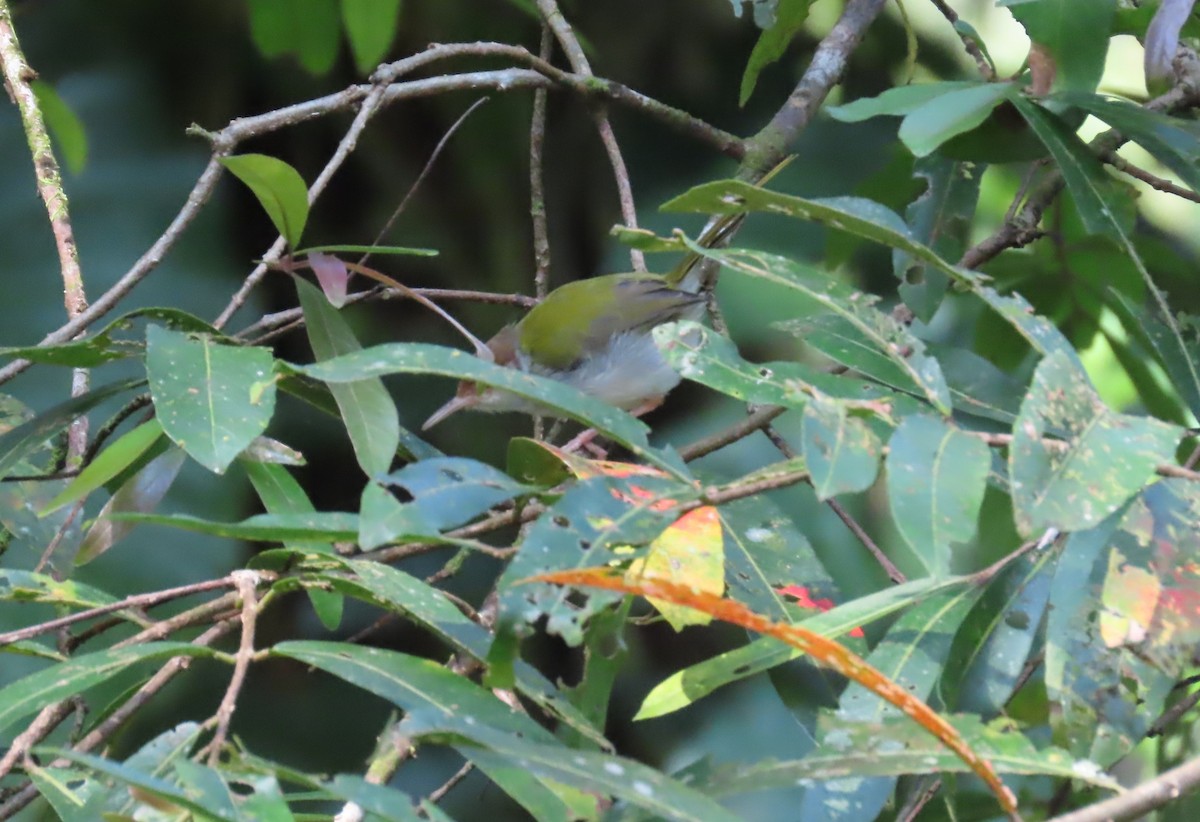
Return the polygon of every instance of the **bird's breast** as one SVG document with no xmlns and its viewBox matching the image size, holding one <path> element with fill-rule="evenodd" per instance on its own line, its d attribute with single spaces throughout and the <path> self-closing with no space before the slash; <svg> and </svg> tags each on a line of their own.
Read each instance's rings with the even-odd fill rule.
<svg viewBox="0 0 1200 822">
<path fill-rule="evenodd" d="M 616 334 L 601 348 L 582 358 L 570 369 L 558 370 L 541 367 L 522 352 L 517 356 L 523 370 L 563 381 L 583 392 L 622 409 L 633 409 L 649 399 L 664 396 L 680 382 L 680 377 L 664 360 L 649 333 L 639 331 Z"/>
</svg>

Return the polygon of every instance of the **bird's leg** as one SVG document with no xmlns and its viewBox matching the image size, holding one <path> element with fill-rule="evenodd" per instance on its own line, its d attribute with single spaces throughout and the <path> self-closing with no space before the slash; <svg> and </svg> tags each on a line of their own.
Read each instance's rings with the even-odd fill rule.
<svg viewBox="0 0 1200 822">
<path fill-rule="evenodd" d="M 600 434 L 593 427 L 582 432 L 566 444 L 562 450 L 568 453 L 572 453 L 582 448 L 590 446 L 592 441 Z M 659 407 L 664 402 L 664 396 L 657 396 L 646 401 L 629 412 L 633 417 L 640 417 Z"/>
</svg>

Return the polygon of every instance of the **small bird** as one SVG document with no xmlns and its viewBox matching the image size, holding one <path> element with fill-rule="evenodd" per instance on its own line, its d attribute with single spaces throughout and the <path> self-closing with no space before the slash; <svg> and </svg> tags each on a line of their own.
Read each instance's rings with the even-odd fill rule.
<svg viewBox="0 0 1200 822">
<path fill-rule="evenodd" d="M 698 319 L 704 312 L 708 282 L 716 267 L 700 265 L 701 257 L 692 252 L 669 274 L 619 273 L 572 282 L 557 288 L 517 323 L 505 327 L 486 343 L 487 350 L 478 353 L 498 364 L 564 382 L 587 394 L 638 415 L 654 409 L 682 379 L 660 355 L 652 336 L 654 327 L 677 320 Z M 421 427 L 425 431 L 458 411 L 549 413 L 547 409 L 508 392 L 469 381 L 461 381 L 455 396 L 431 415 Z M 705 248 L 722 244 L 746 217 L 744 211 L 715 218 L 698 240 Z M 790 157 L 758 180 L 762 185 L 786 165 Z"/>
</svg>

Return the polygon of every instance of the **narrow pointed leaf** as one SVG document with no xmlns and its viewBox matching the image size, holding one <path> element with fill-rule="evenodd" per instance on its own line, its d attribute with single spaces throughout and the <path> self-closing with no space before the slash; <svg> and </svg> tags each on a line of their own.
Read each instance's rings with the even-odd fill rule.
<svg viewBox="0 0 1200 822">
<path fill-rule="evenodd" d="M 182 450 L 173 447 L 146 465 L 122 485 L 105 504 L 87 532 L 75 558 L 75 564 L 84 564 L 98 557 L 126 536 L 134 527 L 133 522 L 123 521 L 122 517 L 132 514 L 147 514 L 156 508 L 174 482 L 187 457 Z"/>
<path fill-rule="evenodd" d="M 970 87 L 950 90 L 922 104 L 906 116 L 899 129 L 899 138 L 916 157 L 925 157 L 933 152 L 944 143 L 956 136 L 972 130 L 984 122 L 996 107 L 1005 100 L 1012 87 L 1010 83 L 989 83 Z"/>
<path fill-rule="evenodd" d="M 123 435 L 106 448 L 73 479 L 69 485 L 44 508 L 38 514 L 44 516 L 68 504 L 86 496 L 126 469 L 155 443 L 164 434 L 161 425 L 156 419 L 151 419 Z"/>
<path fill-rule="evenodd" d="M 342 19 L 358 71 L 362 74 L 369 74 L 387 53 L 396 35 L 402 0 L 341 0 Z"/>
<path fill-rule="evenodd" d="M 345 382 L 331 383 L 329 387 L 339 408 L 359 464 L 369 477 L 387 472 L 393 460 L 402 435 L 395 403 L 378 376 Z M 305 316 L 307 334 L 316 358 L 323 361 L 362 350 L 347 322 L 314 286 L 297 278 L 296 287 Z"/>
</svg>

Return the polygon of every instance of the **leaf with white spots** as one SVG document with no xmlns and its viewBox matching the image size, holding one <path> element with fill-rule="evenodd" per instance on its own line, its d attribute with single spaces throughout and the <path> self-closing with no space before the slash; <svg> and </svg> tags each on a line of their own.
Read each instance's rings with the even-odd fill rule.
<svg viewBox="0 0 1200 822">
<path fill-rule="evenodd" d="M 147 329 L 146 367 L 157 417 L 167 435 L 197 461 L 216 473 L 221 473 L 266 427 L 273 413 L 275 400 L 272 353 L 266 348 L 222 345 L 203 335 L 192 336 L 151 325 Z"/>
<path fill-rule="evenodd" d="M 1019 532 L 1030 537 L 1052 527 L 1065 531 L 1079 531 L 1095 526 L 1145 486 L 1155 475 L 1156 465 L 1173 462 L 1177 444 L 1184 433 L 1181 428 L 1152 418 L 1119 414 L 1106 407 L 1089 382 L 1086 374 L 1066 356 L 1055 352 L 1039 364 L 1015 425 L 1009 457 L 1014 513 Z"/>
<path fill-rule="evenodd" d="M 813 396 L 805 407 L 801 430 L 804 458 L 811 474 L 813 487 L 818 499 L 825 500 L 842 493 L 851 493 L 865 490 L 873 484 L 877 475 L 882 447 L 878 439 L 861 417 L 854 414 L 848 404 L 818 394 Z"/>
<path fill-rule="evenodd" d="M 931 574 L 942 577 L 949 572 L 951 544 L 968 542 L 974 534 L 991 463 L 989 450 L 984 442 L 935 417 L 916 414 L 904 419 L 891 438 L 887 463 L 887 489 L 893 517 L 901 534 Z"/>
</svg>

